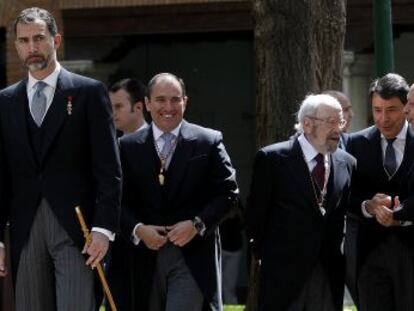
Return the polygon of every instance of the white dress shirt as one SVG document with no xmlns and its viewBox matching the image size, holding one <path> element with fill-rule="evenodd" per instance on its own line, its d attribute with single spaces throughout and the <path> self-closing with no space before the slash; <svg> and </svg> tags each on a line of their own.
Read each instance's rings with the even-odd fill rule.
<svg viewBox="0 0 414 311">
<path fill-rule="evenodd" d="M 307 139 L 304 134 L 301 134 L 298 138 L 299 143 L 301 147 L 304 157 L 309 169 L 310 174 L 311 173 L 317 163 L 315 159 L 315 158 L 319 153 L 311 144 Z M 329 178 L 330 170 L 329 154 L 325 154 L 324 156 L 325 176 L 325 183 L 324 187 L 325 189 Z"/>
</svg>

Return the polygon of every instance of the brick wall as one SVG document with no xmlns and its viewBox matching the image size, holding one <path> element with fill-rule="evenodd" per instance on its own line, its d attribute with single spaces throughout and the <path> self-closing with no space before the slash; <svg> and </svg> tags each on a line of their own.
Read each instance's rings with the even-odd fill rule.
<svg viewBox="0 0 414 311">
<path fill-rule="evenodd" d="M 26 1 L 7 0 L 3 0 L 3 4 L 2 11 L 0 15 L 0 24 L 2 27 L 6 27 L 7 31 L 6 37 L 7 43 L 6 60 L 7 58 L 7 83 L 9 85 L 17 81 L 26 76 L 26 71 L 22 66 L 15 49 L 14 42 L 15 38 L 13 26 L 13 21 L 20 12 L 22 10 L 28 7 L 39 6 L 48 10 L 53 13 L 59 28 L 60 32 L 63 32 L 62 25 L 62 18 L 58 0 Z M 61 53 L 63 52 L 63 48 L 61 48 Z"/>
<path fill-rule="evenodd" d="M 248 2 L 251 0 L 59 0 L 40 0 L 36 1 L 32 0 L 0 0 L 1 4 L 0 9 L 0 26 L 8 28 L 6 37 L 7 43 L 7 83 L 11 84 L 19 80 L 26 75 L 25 69 L 23 68 L 19 59 L 18 59 L 14 45 L 14 32 L 12 24 L 18 13 L 25 8 L 35 6 L 40 6 L 52 12 L 56 19 L 60 33 L 64 33 L 62 17 L 62 10 L 85 8 L 125 7 L 132 6 L 145 6 L 183 4 L 223 3 Z M 63 53 L 63 45 L 59 51 L 59 59 L 62 59 Z"/>
</svg>

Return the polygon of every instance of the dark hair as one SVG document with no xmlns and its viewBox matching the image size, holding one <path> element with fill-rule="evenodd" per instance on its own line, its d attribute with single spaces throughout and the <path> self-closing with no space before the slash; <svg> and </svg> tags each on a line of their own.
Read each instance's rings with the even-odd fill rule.
<svg viewBox="0 0 414 311">
<path fill-rule="evenodd" d="M 123 79 L 111 85 L 109 89 L 110 92 L 114 93 L 120 90 L 124 90 L 128 93 L 132 107 L 135 103 L 140 102 L 144 103 L 145 98 L 147 91 L 145 85 L 139 81 L 134 79 L 126 78 L 128 79 Z"/>
<path fill-rule="evenodd" d="M 44 9 L 36 7 L 31 7 L 33 8 L 28 8 L 22 11 L 14 21 L 14 31 L 15 35 L 17 31 L 17 24 L 21 23 L 24 24 L 29 24 L 35 22 L 36 20 L 40 20 L 44 21 L 47 26 L 48 30 L 53 37 L 58 33 L 57 25 L 55 19 L 51 13 Z"/>
<path fill-rule="evenodd" d="M 407 96 L 409 89 L 409 87 L 405 79 L 401 76 L 397 74 L 393 73 L 389 73 L 382 77 L 372 82 L 369 88 L 369 103 L 372 103 L 372 98 L 374 94 L 378 94 L 382 98 L 387 100 L 395 97 L 399 98 L 401 102 L 405 105 L 407 101 Z"/>
<path fill-rule="evenodd" d="M 148 86 L 148 96 L 150 96 L 153 88 L 156 83 L 163 78 L 167 77 L 168 78 L 172 78 L 176 80 L 180 85 L 182 93 L 182 96 L 185 97 L 186 95 L 186 91 L 184 82 L 182 79 L 171 73 L 161 73 L 157 74 L 149 81 Z"/>
</svg>

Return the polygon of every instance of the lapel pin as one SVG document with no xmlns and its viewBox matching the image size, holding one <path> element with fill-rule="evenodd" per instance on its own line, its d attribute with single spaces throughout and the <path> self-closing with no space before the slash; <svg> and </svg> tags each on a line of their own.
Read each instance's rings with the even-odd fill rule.
<svg viewBox="0 0 414 311">
<path fill-rule="evenodd" d="M 72 96 L 68 96 L 67 101 L 67 113 L 68 115 L 72 115 L 72 107 L 73 109 L 72 102 Z"/>
</svg>

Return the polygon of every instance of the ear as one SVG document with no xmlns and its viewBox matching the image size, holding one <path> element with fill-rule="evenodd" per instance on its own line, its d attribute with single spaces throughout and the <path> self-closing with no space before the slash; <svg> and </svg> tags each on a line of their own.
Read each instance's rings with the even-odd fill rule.
<svg viewBox="0 0 414 311">
<path fill-rule="evenodd" d="M 53 40 L 54 40 L 55 49 L 58 49 L 60 46 L 62 42 L 62 36 L 58 33 L 54 36 Z"/>
<path fill-rule="evenodd" d="M 145 103 L 146 109 L 149 113 L 151 111 L 150 107 L 151 105 L 150 101 L 148 97 L 145 97 Z"/>
<path fill-rule="evenodd" d="M 303 132 L 305 133 L 309 133 L 312 127 L 312 120 L 310 118 L 306 117 L 304 117 L 303 123 L 302 127 L 303 125 Z"/>
<path fill-rule="evenodd" d="M 135 109 L 140 110 L 138 111 L 143 111 L 144 107 L 144 102 L 140 101 L 137 101 L 134 105 Z"/>
<path fill-rule="evenodd" d="M 184 96 L 183 101 L 183 110 L 185 111 L 188 101 L 188 97 L 186 96 Z"/>
</svg>

